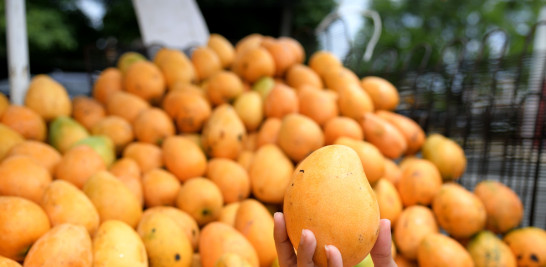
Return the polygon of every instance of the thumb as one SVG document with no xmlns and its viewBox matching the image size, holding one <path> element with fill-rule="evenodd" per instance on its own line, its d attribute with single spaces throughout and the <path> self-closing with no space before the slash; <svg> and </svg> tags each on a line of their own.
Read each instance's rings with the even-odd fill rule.
<svg viewBox="0 0 546 267">
<path fill-rule="evenodd" d="M 378 238 L 375 244 L 370 253 L 373 261 L 374 265 L 380 267 L 385 267 L 396 266 L 396 265 L 392 257 L 392 253 L 391 224 L 389 219 L 385 219 L 380 220 L 379 233 Z"/>
</svg>

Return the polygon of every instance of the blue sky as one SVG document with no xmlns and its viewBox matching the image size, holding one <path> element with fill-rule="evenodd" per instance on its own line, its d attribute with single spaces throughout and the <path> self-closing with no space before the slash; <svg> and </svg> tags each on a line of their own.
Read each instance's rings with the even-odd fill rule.
<svg viewBox="0 0 546 267">
<path fill-rule="evenodd" d="M 93 0 L 78 0 L 77 4 L 80 9 L 90 18 L 92 22 L 94 27 L 98 27 L 97 28 L 102 26 L 102 19 L 105 13 L 105 9 L 101 2 Z"/>
</svg>

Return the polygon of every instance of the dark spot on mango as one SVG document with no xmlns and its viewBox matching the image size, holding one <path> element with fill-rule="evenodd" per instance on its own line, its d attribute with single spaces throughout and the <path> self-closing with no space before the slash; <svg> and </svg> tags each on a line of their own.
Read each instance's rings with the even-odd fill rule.
<svg viewBox="0 0 546 267">
<path fill-rule="evenodd" d="M 240 133 L 237 137 L 238 141 L 240 141 L 240 143 L 243 139 L 243 135 L 241 134 Z"/>
<path fill-rule="evenodd" d="M 536 257 L 536 253 L 535 255 L 534 253 L 530 255 L 530 259 L 535 262 L 539 262 L 539 260 L 537 256 Z"/>
<path fill-rule="evenodd" d="M 291 186 L 294 186 L 294 183 L 292 183 Z"/>
<path fill-rule="evenodd" d="M 192 236 L 195 236 L 196 234 L 196 233 L 195 229 L 192 229 Z"/>
<path fill-rule="evenodd" d="M 306 172 L 302 169 L 300 169 L 299 172 L 303 173 Z"/>
<path fill-rule="evenodd" d="M 161 137 L 156 140 L 156 144 L 159 146 L 161 146 L 164 140 L 164 137 Z"/>
<path fill-rule="evenodd" d="M 181 258 L 180 254 L 178 253 L 176 253 L 175 256 L 175 261 L 179 261 Z"/>
<path fill-rule="evenodd" d="M 33 244 L 31 244 L 27 246 L 22 249 L 18 254 L 18 256 L 23 257 L 25 257 L 28 253 L 32 245 Z"/>
<path fill-rule="evenodd" d="M 517 255 L 517 260 L 520 260 L 524 257 L 522 255 Z"/>
<path fill-rule="evenodd" d="M 225 133 L 223 132 L 225 131 L 220 131 L 219 136 L 220 138 L 224 138 Z"/>
<path fill-rule="evenodd" d="M 151 232 L 154 233 L 156 232 L 156 228 L 152 228 Z"/>
<path fill-rule="evenodd" d="M 203 216 L 207 216 L 211 214 L 211 211 L 208 209 L 203 209 L 201 213 L 202 213 Z"/>
<path fill-rule="evenodd" d="M 359 234 L 358 240 L 360 241 L 358 242 L 363 242 L 364 240 L 363 235 L 361 234 Z"/>
</svg>

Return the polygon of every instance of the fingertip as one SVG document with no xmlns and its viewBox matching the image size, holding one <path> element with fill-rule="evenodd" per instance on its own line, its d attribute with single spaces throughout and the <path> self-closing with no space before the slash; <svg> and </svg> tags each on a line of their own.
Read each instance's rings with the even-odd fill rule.
<svg viewBox="0 0 546 267">
<path fill-rule="evenodd" d="M 380 231 L 384 232 L 383 233 L 383 235 L 388 236 L 390 239 L 391 235 L 391 221 L 388 219 L 382 219 L 380 223 Z"/>
<path fill-rule="evenodd" d="M 370 253 L 373 261 L 376 266 L 391 266 L 393 261 L 391 252 L 392 248 L 391 230 L 390 228 L 391 222 L 387 219 L 380 219 L 379 234 L 376 242 Z"/>
<path fill-rule="evenodd" d="M 303 229 L 297 251 L 298 266 L 308 266 L 314 266 L 313 260 L 313 256 L 315 251 L 316 245 L 316 240 L 312 231 L 307 229 Z M 300 265 L 300 261 L 302 264 Z"/>
<path fill-rule="evenodd" d="M 275 246 L 278 254 L 279 264 L 281 266 L 293 266 L 292 262 L 296 262 L 296 255 L 294 251 L 294 248 L 288 236 L 283 215 L 282 212 L 277 212 L 273 215 L 274 217 L 274 236 Z"/>
<path fill-rule="evenodd" d="M 307 229 L 302 229 L 302 233 L 301 237 L 300 241 L 301 239 L 300 243 L 306 242 L 310 241 L 308 240 L 315 237 L 314 236 L 313 232 Z"/>
<path fill-rule="evenodd" d="M 285 222 L 283 217 L 283 213 L 278 212 L 274 214 L 274 230 L 273 228 L 274 234 L 274 238 L 276 242 L 284 242 L 289 239 L 288 238 Z"/>
<path fill-rule="evenodd" d="M 381 225 L 382 223 L 383 227 L 390 229 L 391 227 L 391 221 L 388 219 L 381 219 L 380 222 Z"/>
<path fill-rule="evenodd" d="M 333 245 L 325 245 L 325 248 L 328 256 L 331 256 L 333 254 L 341 254 L 338 248 Z"/>
<path fill-rule="evenodd" d="M 341 253 L 335 246 L 331 245 L 325 245 L 325 251 L 329 267 L 341 267 L 343 266 L 343 262 L 342 258 Z"/>
<path fill-rule="evenodd" d="M 306 235 L 306 230 L 304 229 L 302 229 L 300 240 L 299 245 L 299 247 L 303 247 L 301 246 L 305 243 Z"/>
<path fill-rule="evenodd" d="M 339 250 L 334 246 L 332 245 L 325 245 L 326 256 L 329 261 L 331 259 L 336 256 L 334 254 L 338 253 L 340 254 Z"/>
</svg>

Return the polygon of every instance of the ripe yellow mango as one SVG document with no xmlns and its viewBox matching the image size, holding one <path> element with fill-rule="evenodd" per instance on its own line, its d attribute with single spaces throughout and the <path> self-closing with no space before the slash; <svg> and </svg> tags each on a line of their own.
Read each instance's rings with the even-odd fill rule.
<svg viewBox="0 0 546 267">
<path fill-rule="evenodd" d="M 139 223 L 137 230 L 146 248 L 147 253 L 150 265 L 155 266 L 189 267 L 191 265 L 193 250 L 191 243 L 184 231 L 170 216 L 163 213 L 158 212 L 142 219 Z"/>
<path fill-rule="evenodd" d="M 63 267 L 91 267 L 93 262 L 92 253 L 92 244 L 90 236 L 86 228 L 80 225 L 68 224 L 61 224 L 52 228 L 35 242 L 25 258 L 23 266 L 28 267 L 38 266 Z"/>
<path fill-rule="evenodd" d="M 339 249 L 342 255 L 345 267 L 356 265 L 363 260 L 372 248 L 378 237 L 379 225 L 379 209 L 376 197 L 366 178 L 359 156 L 353 149 L 343 145 L 329 145 L 321 148 L 313 152 L 296 167 L 284 198 L 284 210 L 287 232 L 292 243 L 297 249 L 303 229 L 307 229 L 313 232 L 317 241 L 316 249 L 313 258 L 316 265 L 321 266 L 327 266 L 325 245 L 333 245 Z"/>
<path fill-rule="evenodd" d="M 148 267 L 148 259 L 145 247 L 138 233 L 130 226 L 126 223 L 118 220 L 108 220 L 101 224 L 98 229 L 93 240 L 93 267 L 100 267 L 112 266 L 121 267 Z"/>
</svg>

